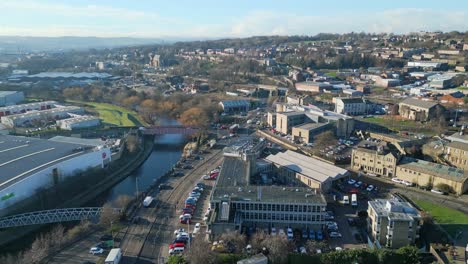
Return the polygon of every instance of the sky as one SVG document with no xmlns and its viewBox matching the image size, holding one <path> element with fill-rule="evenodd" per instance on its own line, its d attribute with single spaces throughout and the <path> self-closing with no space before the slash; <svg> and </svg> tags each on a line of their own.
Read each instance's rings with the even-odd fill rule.
<svg viewBox="0 0 468 264">
<path fill-rule="evenodd" d="M 111 37 L 172 38 L 193 38 L 197 39 L 235 37 L 243 37 L 263 35 L 314 35 L 318 33 L 345 33 L 349 32 L 390 33 L 401 33 L 438 30 L 447 31 L 468 31 L 468 0 L 393 0 L 389 1 L 373 0 L 241 0 L 234 1 L 216 0 L 109 0 L 90 1 L 86 0 L 0 0 L 0 35 L 31 36 L 86 36 Z"/>
</svg>

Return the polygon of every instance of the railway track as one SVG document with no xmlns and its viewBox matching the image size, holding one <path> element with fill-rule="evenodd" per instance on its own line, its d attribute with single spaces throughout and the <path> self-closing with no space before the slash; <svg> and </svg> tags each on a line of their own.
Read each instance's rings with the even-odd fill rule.
<svg viewBox="0 0 468 264">
<path fill-rule="evenodd" d="M 151 221 L 143 226 L 138 225 L 134 227 L 129 226 L 122 240 L 121 245 L 123 251 L 128 260 L 126 263 L 155 263 L 161 259 L 162 250 L 166 243 L 172 236 L 169 234 L 175 224 L 176 210 L 184 197 L 193 186 L 208 169 L 215 166 L 222 158 L 222 150 L 216 150 L 210 157 L 200 163 L 186 176 L 169 183 L 173 190 L 159 192 L 156 198 L 156 205 L 152 208 L 140 208 L 137 215 Z M 155 192 L 150 193 L 155 195 Z"/>
</svg>

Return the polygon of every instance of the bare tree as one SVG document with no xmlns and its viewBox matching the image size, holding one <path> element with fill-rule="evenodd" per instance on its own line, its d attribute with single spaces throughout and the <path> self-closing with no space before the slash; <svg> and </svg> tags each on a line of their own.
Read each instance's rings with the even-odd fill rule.
<svg viewBox="0 0 468 264">
<path fill-rule="evenodd" d="M 55 250 L 57 250 L 61 248 L 65 240 L 65 236 L 64 235 L 65 231 L 64 227 L 60 224 L 55 226 L 54 227 L 50 232 L 51 242 L 51 247 Z"/>
<path fill-rule="evenodd" d="M 50 241 L 46 236 L 42 235 L 41 234 L 38 238 L 37 237 L 33 243 L 32 242 L 31 248 L 28 253 L 30 254 L 26 254 L 24 255 L 29 255 L 31 263 L 38 263 L 48 255 L 50 247 Z"/>
<path fill-rule="evenodd" d="M 309 240 L 308 242 L 307 240 L 306 246 L 305 244 L 308 253 L 311 255 L 316 254 L 316 253 L 318 249 L 322 250 L 327 247 L 327 244 L 325 242 L 321 241 Z"/>
<path fill-rule="evenodd" d="M 133 135 L 128 135 L 126 139 L 126 147 L 129 152 L 132 153 L 136 151 L 138 147 L 138 140 L 137 136 Z"/>
<path fill-rule="evenodd" d="M 242 253 L 246 246 L 246 237 L 238 232 L 234 231 L 229 231 L 225 233 L 224 233 L 220 236 L 220 240 L 223 240 L 226 246 L 230 253 L 238 253 L 236 254 Z"/>
<path fill-rule="evenodd" d="M 263 243 L 266 239 L 270 237 L 268 234 L 262 231 L 258 232 L 256 232 L 252 237 L 250 241 L 252 248 L 254 252 L 259 252 L 261 251 L 263 247 Z"/>
<path fill-rule="evenodd" d="M 115 212 L 110 203 L 106 203 L 103 207 L 101 212 L 100 219 L 100 225 L 105 228 L 110 227 L 113 222 L 117 222 L 119 218 L 119 215 Z"/>
<path fill-rule="evenodd" d="M 210 245 L 211 247 L 210 243 L 204 240 L 201 240 L 196 243 L 191 244 L 186 253 L 187 259 L 189 259 L 191 264 L 213 264 L 216 262 L 216 258 L 215 253 L 211 250 Z"/>
<path fill-rule="evenodd" d="M 114 200 L 114 204 L 117 208 L 121 208 L 124 212 L 127 207 L 128 207 L 132 200 L 132 197 L 128 195 L 119 195 L 115 201 Z"/>
<path fill-rule="evenodd" d="M 285 254 L 285 252 L 291 252 L 294 247 L 292 241 L 286 240 L 288 239 L 284 236 L 270 236 L 265 240 L 263 241 L 263 245 L 268 251 L 269 252 L 268 257 L 272 264 L 273 263 L 286 263 L 288 258 L 288 254 Z"/>
</svg>

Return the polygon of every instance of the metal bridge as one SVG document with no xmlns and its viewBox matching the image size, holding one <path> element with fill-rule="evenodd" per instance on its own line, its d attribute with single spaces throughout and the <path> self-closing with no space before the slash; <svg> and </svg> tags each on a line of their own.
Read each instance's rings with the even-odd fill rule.
<svg viewBox="0 0 468 264">
<path fill-rule="evenodd" d="M 144 127 L 140 128 L 141 133 L 145 135 L 153 135 L 174 134 L 179 134 L 188 135 L 190 136 L 198 132 L 199 130 L 198 128 L 188 127 L 183 126 L 179 125 L 175 125 L 173 126 L 158 126 Z"/>
<path fill-rule="evenodd" d="M 72 208 L 56 209 L 32 212 L 21 214 L 0 218 L 0 228 L 7 228 L 31 225 L 47 224 L 52 223 L 86 220 L 97 220 L 102 212 L 103 207 L 84 207 L 82 208 Z M 119 213 L 121 209 L 117 208 L 112 208 L 113 213 Z"/>
</svg>

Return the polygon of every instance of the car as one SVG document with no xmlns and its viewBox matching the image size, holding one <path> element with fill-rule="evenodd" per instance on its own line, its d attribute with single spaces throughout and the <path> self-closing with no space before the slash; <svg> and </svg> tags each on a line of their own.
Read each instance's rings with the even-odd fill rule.
<svg viewBox="0 0 468 264">
<path fill-rule="evenodd" d="M 172 248 L 185 248 L 185 241 L 183 242 L 174 242 L 174 243 L 169 245 L 170 250 Z"/>
<path fill-rule="evenodd" d="M 175 255 L 180 254 L 184 252 L 184 248 L 175 248 L 171 249 L 168 251 L 169 255 Z"/>
<path fill-rule="evenodd" d="M 286 235 L 285 234 L 285 233 L 284 229 L 279 229 L 278 234 L 282 236 Z"/>
<path fill-rule="evenodd" d="M 100 241 L 108 241 L 113 239 L 113 236 L 109 234 L 106 234 L 100 237 Z"/>
<path fill-rule="evenodd" d="M 323 240 L 323 234 L 321 230 L 318 230 L 316 236 L 318 241 L 319 240 Z"/>
<path fill-rule="evenodd" d="M 308 238 L 308 234 L 307 229 L 303 229 L 302 232 L 302 238 L 307 239 Z"/>
<path fill-rule="evenodd" d="M 186 238 L 176 238 L 173 243 L 174 244 L 179 243 L 183 243 L 184 245 L 186 244 L 188 239 Z"/>
<path fill-rule="evenodd" d="M 185 229 L 183 228 L 179 228 L 181 229 L 177 229 L 174 231 L 174 235 L 178 235 L 182 233 L 185 233 Z"/>
<path fill-rule="evenodd" d="M 446 193 L 442 191 L 435 189 L 431 189 L 431 192 L 442 195 L 445 195 Z"/>
<path fill-rule="evenodd" d="M 397 183 L 402 183 L 402 180 L 398 178 L 392 178 L 391 181 Z"/>
<path fill-rule="evenodd" d="M 191 165 L 185 165 L 181 168 L 189 170 L 195 168 Z"/>
<path fill-rule="evenodd" d="M 357 188 L 358 188 L 362 185 L 362 181 L 359 181 L 357 182 L 353 185 Z"/>
<path fill-rule="evenodd" d="M 293 236 L 293 232 L 292 228 L 287 228 L 287 236 L 288 240 L 292 240 L 294 235 Z"/>
<path fill-rule="evenodd" d="M 196 223 L 193 231 L 193 234 L 197 234 L 199 231 L 200 233 L 201 225 L 200 223 Z"/>
<path fill-rule="evenodd" d="M 191 218 L 183 218 L 178 221 L 182 224 L 191 224 L 192 222 Z"/>
<path fill-rule="evenodd" d="M 354 226 L 356 224 L 356 220 L 353 218 L 347 218 L 347 221 L 350 226 Z"/>
<path fill-rule="evenodd" d="M 192 192 L 188 195 L 190 196 L 197 197 L 198 198 L 202 195 L 198 192 Z"/>
<path fill-rule="evenodd" d="M 99 254 L 101 254 L 105 251 L 101 248 L 97 247 L 92 247 L 91 249 L 90 247 L 89 253 L 94 255 Z"/>
<path fill-rule="evenodd" d="M 341 233 L 337 232 L 332 232 L 329 234 L 330 238 L 341 238 L 342 237 Z"/>
<path fill-rule="evenodd" d="M 192 218 L 192 215 L 190 214 L 183 214 L 179 216 L 179 219 L 184 218 Z"/>
<path fill-rule="evenodd" d="M 193 214 L 194 212 L 194 210 L 190 208 L 186 208 L 182 209 L 181 213 L 186 214 Z"/>
<path fill-rule="evenodd" d="M 188 233 L 186 232 L 182 232 L 178 234 L 177 233 L 176 239 L 188 239 L 190 237 Z"/>
<path fill-rule="evenodd" d="M 374 186 L 373 185 L 369 185 L 366 189 L 366 191 L 370 191 L 369 192 L 373 190 L 374 188 Z"/>
<path fill-rule="evenodd" d="M 402 180 L 404 181 L 400 182 L 406 186 L 410 187 L 414 186 L 414 183 Z"/>
<path fill-rule="evenodd" d="M 198 201 L 198 197 L 194 196 L 188 196 L 187 199 L 192 200 L 196 202 Z"/>
<path fill-rule="evenodd" d="M 315 240 L 315 233 L 313 229 L 310 229 L 309 232 L 309 239 L 314 240 Z"/>
<path fill-rule="evenodd" d="M 204 175 L 203 178 L 203 180 L 211 180 L 211 179 L 210 175 Z"/>
<path fill-rule="evenodd" d="M 271 234 L 272 236 L 276 236 L 277 234 L 276 228 L 274 227 L 272 227 L 271 230 Z"/>
<path fill-rule="evenodd" d="M 175 172 L 171 175 L 175 177 L 180 177 L 184 176 L 184 173 L 179 171 L 180 172 Z"/>
<path fill-rule="evenodd" d="M 350 179 L 346 182 L 351 185 L 352 185 L 356 183 L 357 182 L 353 179 Z"/>
<path fill-rule="evenodd" d="M 200 182 L 199 183 L 198 182 L 196 186 L 200 188 L 206 188 L 206 185 L 204 183 Z"/>
<path fill-rule="evenodd" d="M 299 252 L 302 254 L 306 254 L 307 252 L 306 248 L 303 246 L 302 245 L 299 249 Z"/>
<path fill-rule="evenodd" d="M 104 242 L 101 242 L 95 245 L 96 248 L 108 249 L 112 247 L 108 244 L 109 243 Z"/>
</svg>

